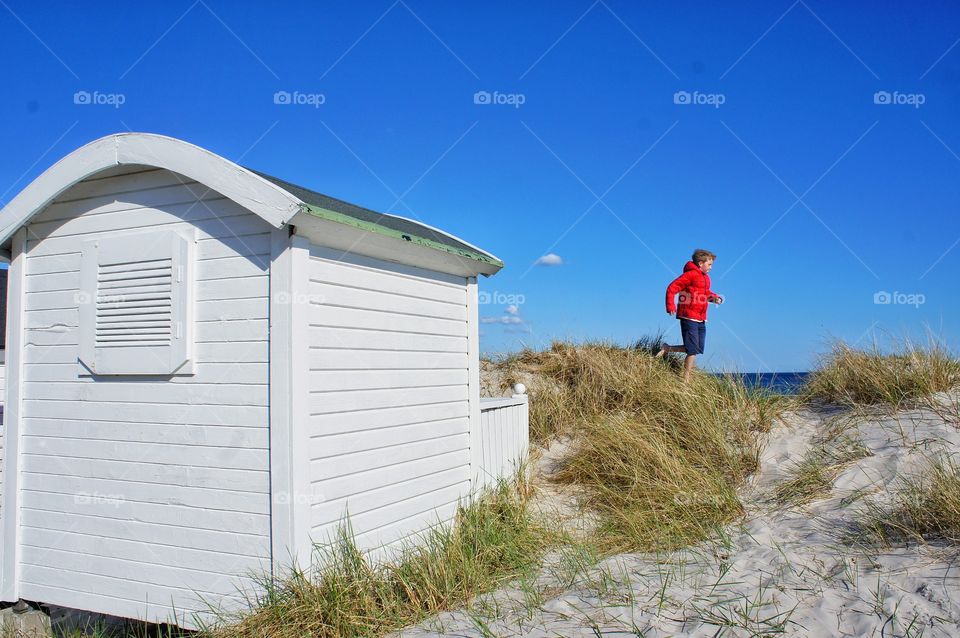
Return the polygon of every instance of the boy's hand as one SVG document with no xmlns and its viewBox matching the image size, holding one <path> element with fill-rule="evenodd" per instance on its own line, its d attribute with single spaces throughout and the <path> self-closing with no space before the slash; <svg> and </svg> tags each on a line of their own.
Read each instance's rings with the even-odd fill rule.
<svg viewBox="0 0 960 638">
<path fill-rule="evenodd" d="M 718 305 L 722 305 L 724 301 L 723 297 L 718 296 L 714 298 L 713 302 Z"/>
</svg>

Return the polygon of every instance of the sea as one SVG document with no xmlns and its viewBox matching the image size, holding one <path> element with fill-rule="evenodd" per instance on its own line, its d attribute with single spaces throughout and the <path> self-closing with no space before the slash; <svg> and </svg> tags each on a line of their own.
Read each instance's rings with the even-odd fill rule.
<svg viewBox="0 0 960 638">
<path fill-rule="evenodd" d="M 755 372 L 753 373 L 745 373 L 739 374 L 748 386 L 763 388 L 775 393 L 789 395 L 796 395 L 799 391 L 809 373 L 810 372 Z M 726 373 L 716 373 L 718 376 Z"/>
</svg>

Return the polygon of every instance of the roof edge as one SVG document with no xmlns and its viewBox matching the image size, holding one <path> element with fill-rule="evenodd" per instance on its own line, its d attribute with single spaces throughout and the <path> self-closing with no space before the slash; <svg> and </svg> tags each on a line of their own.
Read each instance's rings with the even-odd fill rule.
<svg viewBox="0 0 960 638">
<path fill-rule="evenodd" d="M 223 157 L 193 144 L 167 136 L 145 133 L 118 133 L 97 139 L 73 151 L 59 160 L 27 185 L 0 212 L 0 246 L 6 245 L 16 231 L 67 189 L 99 172 L 120 165 L 143 165 L 171 171 L 186 176 L 218 192 L 259 216 L 276 228 L 284 227 L 299 210 L 300 200 L 283 189 Z"/>
<path fill-rule="evenodd" d="M 314 205 L 303 203 L 300 210 L 307 214 L 334 222 L 349 225 L 370 232 L 441 251 L 495 267 L 498 271 L 504 267 L 504 263 L 494 256 L 478 250 L 472 251 L 454 248 L 427 238 L 391 229 L 384 226 L 361 220 Z"/>
</svg>

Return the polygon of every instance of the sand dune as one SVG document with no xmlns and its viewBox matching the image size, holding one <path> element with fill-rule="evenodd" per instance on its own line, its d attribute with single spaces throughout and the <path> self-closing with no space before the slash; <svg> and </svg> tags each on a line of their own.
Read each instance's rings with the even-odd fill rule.
<svg viewBox="0 0 960 638">
<path fill-rule="evenodd" d="M 934 544 L 915 545 L 877 551 L 850 544 L 850 534 L 867 499 L 884 500 L 900 478 L 916 472 L 928 458 L 941 454 L 957 454 L 960 432 L 935 413 L 920 410 L 852 419 L 848 413 L 821 409 L 790 413 L 769 433 L 761 458 L 761 469 L 743 491 L 747 514 L 740 523 L 727 527 L 723 538 L 668 555 L 624 554 L 608 558 L 593 566 L 579 571 L 570 557 L 553 554 L 537 581 L 494 592 L 466 611 L 449 612 L 403 632 L 402 636 L 586 636 L 609 635 L 674 636 L 953 636 L 960 635 L 960 559 L 955 549 Z M 811 450 L 841 443 L 858 446 L 860 456 L 841 465 L 832 486 L 804 505 L 782 505 L 773 498 L 792 466 Z M 555 461 L 556 450 L 550 450 L 543 463 Z M 562 492 L 553 492 L 545 503 L 564 497 Z M 560 503 L 567 519 L 570 508 Z"/>
</svg>

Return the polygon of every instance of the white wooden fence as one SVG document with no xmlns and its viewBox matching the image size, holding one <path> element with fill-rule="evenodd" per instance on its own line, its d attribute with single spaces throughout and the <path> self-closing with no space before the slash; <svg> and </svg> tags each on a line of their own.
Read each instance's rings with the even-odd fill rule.
<svg viewBox="0 0 960 638">
<path fill-rule="evenodd" d="M 510 478 L 528 454 L 529 446 L 529 407 L 527 394 L 518 394 L 508 398 L 483 398 L 480 402 L 481 419 L 479 437 L 481 452 L 478 456 L 479 460 L 478 483 L 476 487 L 481 489 L 495 484 L 499 478 Z"/>
</svg>

